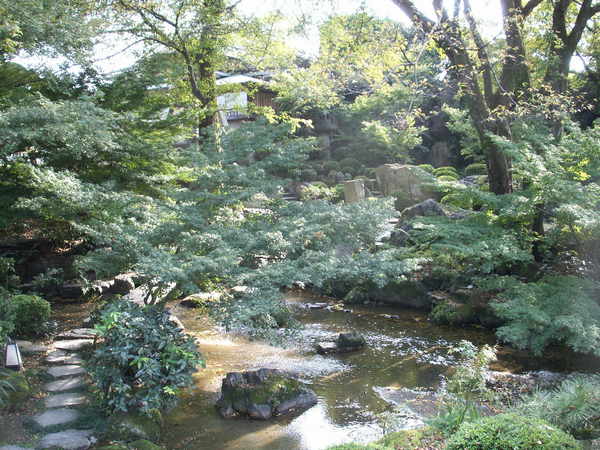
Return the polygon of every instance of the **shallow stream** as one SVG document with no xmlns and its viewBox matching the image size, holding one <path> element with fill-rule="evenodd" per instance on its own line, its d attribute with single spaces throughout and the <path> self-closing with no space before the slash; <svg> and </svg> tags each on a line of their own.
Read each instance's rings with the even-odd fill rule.
<svg viewBox="0 0 600 450">
<path fill-rule="evenodd" d="M 163 439 L 170 449 L 239 450 L 270 449 L 298 449 L 315 450 L 350 441 L 366 442 L 377 439 L 387 430 L 382 414 L 392 409 L 386 394 L 403 388 L 434 389 L 439 385 L 441 376 L 457 362 L 449 348 L 464 338 L 478 345 L 495 343 L 495 336 L 487 330 L 453 328 L 432 325 L 424 314 L 411 310 L 366 306 L 352 307 L 352 312 L 323 309 L 309 309 L 304 307 L 308 302 L 324 301 L 292 293 L 287 300 L 298 312 L 298 317 L 304 326 L 291 348 L 281 348 L 225 334 L 196 311 L 178 307 L 174 311 L 186 326 L 187 331 L 197 337 L 208 366 L 196 374 L 196 388 L 184 398 L 179 407 L 167 416 Z M 277 368 L 298 373 L 301 379 L 310 384 L 319 397 L 318 405 L 298 415 L 266 422 L 243 419 L 224 420 L 217 414 L 214 404 L 219 394 L 221 381 L 227 372 L 262 368 Z M 572 370 L 585 366 L 586 361 L 565 360 L 563 355 L 542 360 L 499 346 L 499 359 L 491 369 L 515 372 L 545 369 L 557 371 Z M 367 349 L 355 353 L 320 356 L 312 348 L 315 342 L 335 339 L 339 332 L 357 331 L 367 339 Z M 410 427 L 414 418 L 406 417 L 406 426 Z"/>
</svg>

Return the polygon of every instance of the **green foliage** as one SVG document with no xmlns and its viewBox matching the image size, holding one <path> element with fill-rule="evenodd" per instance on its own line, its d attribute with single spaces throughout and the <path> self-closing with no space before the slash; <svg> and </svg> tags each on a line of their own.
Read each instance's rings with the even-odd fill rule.
<svg viewBox="0 0 600 450">
<path fill-rule="evenodd" d="M 88 362 L 88 370 L 97 388 L 97 394 L 104 408 L 111 412 L 134 412 L 148 414 L 166 409 L 174 405 L 179 391 L 192 383 L 192 374 L 203 360 L 198 352 L 193 338 L 182 332 L 165 311 L 151 307 L 144 308 L 131 302 L 118 302 L 107 305 L 102 311 L 99 324 L 95 327 L 102 340 Z"/>
<path fill-rule="evenodd" d="M 10 300 L 13 304 L 15 317 L 14 322 L 14 331 L 17 336 L 38 336 L 44 334 L 48 328 L 47 323 L 50 318 L 51 312 L 51 307 L 49 302 L 38 296 L 34 295 L 27 295 L 22 294 L 13 296 Z"/>
<path fill-rule="evenodd" d="M 597 439 L 600 435 L 600 375 L 574 375 L 561 382 L 560 385 L 549 391 L 540 390 L 523 399 L 522 403 L 517 405 L 513 410 L 520 415 L 542 419 L 567 432 L 579 439 Z"/>
<path fill-rule="evenodd" d="M 492 217 L 486 214 L 473 212 L 463 219 L 453 219 L 441 217 L 418 217 L 413 220 L 413 229 L 410 233 L 410 237 L 415 243 L 412 249 L 418 256 L 431 259 L 434 275 L 453 283 L 469 281 L 474 278 L 508 270 L 516 270 L 532 260 L 527 240 L 515 230 L 503 227 Z"/>
<path fill-rule="evenodd" d="M 416 167 L 418 167 L 427 172 L 431 174 L 435 173 L 434 172 L 434 168 L 432 165 L 428 164 L 421 164 Z"/>
<path fill-rule="evenodd" d="M 452 167 L 446 166 L 448 167 L 443 167 L 435 168 L 433 171 L 433 175 L 437 177 L 445 176 L 453 179 L 458 180 L 460 177 L 457 171 L 454 167 Z"/>
<path fill-rule="evenodd" d="M 0 287 L 0 348 L 3 348 L 7 337 L 14 331 L 16 315 L 15 306 L 11 299 L 10 293 Z"/>
<path fill-rule="evenodd" d="M 539 419 L 525 417 L 514 414 L 501 414 L 496 416 L 487 417 L 475 422 L 464 423 L 454 435 L 448 440 L 446 449 L 451 450 L 465 450 L 540 449 L 554 450 L 565 449 L 577 449 L 581 448 L 575 439 L 564 432 Z"/>
<path fill-rule="evenodd" d="M 11 373 L 7 370 L 0 370 L 0 410 L 4 408 L 8 403 L 10 393 L 15 391 L 14 380 L 10 377 Z M 0 347 L 3 348 L 3 344 L 0 340 Z"/>
<path fill-rule="evenodd" d="M 482 400 L 487 400 L 491 399 L 491 393 L 486 385 L 486 374 L 489 363 L 496 359 L 495 349 L 487 345 L 478 349 L 471 343 L 467 341 L 462 341 L 452 351 L 460 356 L 460 363 L 446 383 L 446 390 L 449 394 L 444 400 L 444 409 L 437 417 L 429 421 L 429 425 L 448 436 L 456 432 L 463 423 L 475 421 L 481 418 L 480 407 L 476 402 Z"/>
<path fill-rule="evenodd" d="M 507 322 L 497 330 L 498 336 L 503 340 L 510 343 L 518 348 L 527 349 L 538 355 L 550 344 L 563 344 L 578 352 L 600 355 L 600 306 L 595 299 L 593 293 L 596 286 L 590 282 L 574 276 L 547 276 L 539 281 L 527 283 L 508 278 L 492 279 L 483 284 L 486 289 L 501 288 L 502 292 L 498 296 L 498 300 L 490 305 L 498 316 Z"/>
<path fill-rule="evenodd" d="M 478 175 L 486 175 L 487 173 L 487 168 L 485 163 L 473 163 L 465 167 L 465 175 L 469 176 Z"/>
<path fill-rule="evenodd" d="M 14 266 L 15 262 L 13 258 L 0 257 L 0 289 L 7 290 L 15 288 L 20 280 L 15 271 Z"/>
<path fill-rule="evenodd" d="M 303 187 L 300 194 L 300 199 L 305 201 L 308 200 L 317 200 L 319 199 L 328 201 L 333 202 L 341 200 L 340 192 L 334 187 L 330 188 L 325 184 L 321 182 L 312 183 L 307 186 Z"/>
</svg>

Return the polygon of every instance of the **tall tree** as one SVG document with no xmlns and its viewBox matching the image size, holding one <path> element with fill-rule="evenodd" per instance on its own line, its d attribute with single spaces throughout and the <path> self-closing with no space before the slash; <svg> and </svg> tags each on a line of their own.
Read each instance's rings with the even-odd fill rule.
<svg viewBox="0 0 600 450">
<path fill-rule="evenodd" d="M 531 86 L 531 75 L 527 60 L 522 27 L 524 20 L 546 0 L 530 0 L 524 5 L 521 0 L 500 0 L 503 17 L 503 26 L 506 43 L 499 77 L 494 74 L 487 47 L 482 37 L 472 13 L 469 0 L 454 0 L 451 14 L 441 0 L 432 0 L 436 18 L 430 19 L 409 0 L 392 0 L 422 31 L 430 35 L 449 59 L 455 75 L 466 97 L 470 115 L 478 134 L 481 146 L 486 151 L 490 190 L 497 194 L 511 193 L 513 189 L 510 168 L 510 160 L 490 138 L 490 134 L 511 138 L 510 124 L 504 116 L 497 113 L 512 109 L 527 95 Z M 578 45 L 587 22 L 600 10 L 600 4 L 593 4 L 593 0 L 578 2 L 571 0 L 547 0 L 553 9 L 552 31 L 555 36 L 550 47 L 548 69 L 545 78 L 557 92 L 564 92 L 571 58 Z M 465 39 L 465 29 L 460 20 L 461 9 L 468 25 L 468 33 L 477 50 L 476 56 L 471 53 L 469 43 Z M 571 30 L 567 31 L 569 19 L 575 13 L 576 20 Z M 560 61 L 558 65 L 553 64 L 553 59 Z"/>
<path fill-rule="evenodd" d="M 191 94 L 197 100 L 199 108 L 198 127 L 199 139 L 206 139 L 206 130 L 214 123 L 217 111 L 215 71 L 223 57 L 228 37 L 240 24 L 233 14 L 236 3 L 230 5 L 224 0 L 179 0 L 169 1 L 137 0 L 111 0 L 110 5 L 122 23 L 118 25 L 118 31 L 129 33 L 145 43 L 161 46 L 179 57 L 184 65 Z"/>
</svg>

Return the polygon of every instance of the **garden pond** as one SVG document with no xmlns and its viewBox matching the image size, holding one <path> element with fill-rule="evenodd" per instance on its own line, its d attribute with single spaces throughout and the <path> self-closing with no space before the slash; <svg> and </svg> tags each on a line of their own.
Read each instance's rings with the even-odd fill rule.
<svg viewBox="0 0 600 450">
<path fill-rule="evenodd" d="M 349 311 L 338 308 L 314 309 L 307 307 L 311 302 L 324 302 L 306 295 L 293 293 L 288 295 L 288 301 L 303 326 L 292 343 L 283 348 L 225 333 L 196 310 L 175 306 L 174 313 L 183 321 L 187 331 L 197 338 L 208 365 L 195 375 L 196 387 L 184 396 L 179 406 L 167 416 L 162 440 L 170 449 L 237 450 L 261 449 L 278 450 L 306 449 L 315 450 L 346 442 L 368 442 L 379 438 L 390 428 L 389 414 L 397 405 L 398 393 L 423 389 L 425 397 L 438 387 L 443 375 L 457 363 L 456 356 L 449 350 L 463 339 L 478 345 L 497 343 L 493 333 L 485 329 L 437 326 L 428 321 L 426 314 L 417 311 L 368 305 L 352 306 Z M 241 418 L 225 420 L 219 416 L 214 405 L 219 395 L 222 380 L 227 372 L 251 370 L 265 367 L 293 371 L 317 393 L 319 400 L 317 405 L 297 415 L 265 421 L 255 421 Z M 520 372 L 536 370 L 569 371 L 586 368 L 589 359 L 566 358 L 563 353 L 541 359 L 499 345 L 498 360 L 491 365 L 493 370 Z M 351 353 L 321 356 L 313 349 L 316 343 L 335 339 L 340 332 L 355 331 L 363 335 L 368 343 L 365 349 Z M 405 410 L 400 414 L 395 414 L 394 425 L 408 428 L 418 426 L 421 422 L 414 410 Z"/>
</svg>

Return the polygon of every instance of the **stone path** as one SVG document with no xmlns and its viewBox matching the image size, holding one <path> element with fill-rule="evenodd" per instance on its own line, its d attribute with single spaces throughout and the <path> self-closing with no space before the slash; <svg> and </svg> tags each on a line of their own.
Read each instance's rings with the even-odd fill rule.
<svg viewBox="0 0 600 450">
<path fill-rule="evenodd" d="M 75 329 L 60 336 L 65 340 L 58 340 L 51 346 L 39 346 L 29 343 L 25 344 L 29 351 L 42 352 L 50 351 L 44 360 L 51 366 L 46 371 L 53 380 L 45 384 L 43 388 L 49 395 L 45 398 L 44 405 L 45 410 L 31 418 L 33 423 L 43 434 L 35 449 L 57 448 L 67 450 L 84 450 L 90 448 L 96 441 L 92 430 L 85 430 L 77 429 L 77 422 L 82 416 L 77 408 L 86 404 L 88 400 L 85 394 L 79 391 L 86 385 L 85 370 L 81 365 L 82 359 L 74 352 L 93 342 L 93 330 L 85 329 Z M 18 445 L 0 446 L 0 450 L 23 450 Z"/>
</svg>

